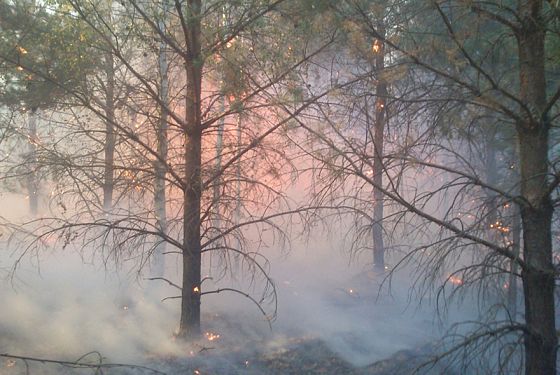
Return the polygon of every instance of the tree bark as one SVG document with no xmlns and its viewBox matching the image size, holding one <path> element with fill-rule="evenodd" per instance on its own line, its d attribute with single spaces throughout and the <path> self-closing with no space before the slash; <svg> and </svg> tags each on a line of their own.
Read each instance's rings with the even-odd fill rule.
<svg viewBox="0 0 560 375">
<path fill-rule="evenodd" d="M 524 295 L 525 315 L 527 329 L 524 335 L 526 362 L 525 375 L 556 375 L 557 339 L 555 320 L 554 292 L 555 284 L 552 254 L 551 226 L 553 209 L 549 193 L 549 182 L 547 181 L 549 140 L 549 122 L 544 113 L 546 106 L 545 47 L 545 28 L 542 14 L 543 0 L 525 0 L 518 3 L 521 26 L 517 33 L 519 59 L 520 95 L 525 107 L 521 109 L 522 118 L 516 126 L 519 138 L 521 193 L 526 202 L 521 208 L 524 238 L 523 255 L 527 266 L 522 271 Z"/>
<path fill-rule="evenodd" d="M 212 201 L 214 207 L 213 212 L 213 226 L 214 226 L 216 235 L 220 234 L 221 221 L 220 204 L 220 186 L 221 176 L 218 176 L 215 181 L 213 187 L 213 203 Z M 218 125 L 216 143 L 216 153 L 215 170 L 217 174 L 220 171 L 222 163 L 223 143 L 223 137 L 225 122 L 223 118 L 219 120 Z M 224 98 L 220 98 L 220 110 L 222 113 L 225 109 Z"/>
<path fill-rule="evenodd" d="M 507 297 L 509 313 L 512 318 L 516 321 L 518 309 L 518 290 L 517 273 L 519 272 L 517 264 L 514 260 L 510 260 L 510 272 L 509 276 Z M 521 226 L 520 213 L 518 207 L 514 205 L 513 209 L 514 211 L 512 221 L 512 249 L 515 256 L 519 258 L 521 245 Z"/>
<path fill-rule="evenodd" d="M 482 142 L 485 142 L 485 155 L 486 179 L 488 186 L 497 187 L 497 182 L 496 149 L 493 143 L 496 135 L 495 129 L 490 129 L 483 133 L 485 138 Z M 497 241 L 496 229 L 494 227 L 498 218 L 497 213 L 497 193 L 488 189 L 486 191 L 486 203 L 485 203 L 487 211 L 486 224 L 486 229 L 489 240 L 493 242 Z"/>
<path fill-rule="evenodd" d="M 373 162 L 373 177 L 374 185 L 381 187 L 383 183 L 383 160 L 384 134 L 386 114 L 387 82 L 383 77 L 385 66 L 385 43 L 382 41 L 385 37 L 385 30 L 383 18 L 384 14 L 378 16 L 380 25 L 379 32 L 382 38 L 375 40 L 372 47 L 375 55 L 374 63 L 377 77 L 376 90 L 375 119 L 375 126 L 373 140 L 374 149 Z M 373 255 L 374 269 L 384 271 L 385 269 L 385 251 L 383 237 L 384 196 L 381 189 L 374 188 L 373 195 L 373 222 L 372 226 L 373 246 Z"/>
<path fill-rule="evenodd" d="M 37 108 L 31 108 L 28 118 L 28 130 L 29 152 L 29 171 L 27 184 L 28 192 L 30 213 L 34 216 L 38 213 L 38 206 L 39 188 L 37 172 L 38 165 L 37 158 L 37 146 L 38 142 L 37 129 Z"/>
<path fill-rule="evenodd" d="M 104 170 L 103 193 L 103 207 L 105 211 L 110 211 L 112 207 L 114 184 L 114 156 L 116 140 L 116 135 L 114 127 L 115 117 L 115 100 L 114 96 L 115 86 L 114 60 L 112 54 L 108 53 L 106 56 L 105 67 L 105 71 L 107 80 L 106 87 L 106 98 L 104 112 L 105 110 L 105 128 L 106 136 L 104 148 Z"/>
<path fill-rule="evenodd" d="M 160 43 L 159 57 L 160 89 L 160 99 L 162 103 L 160 107 L 160 117 L 156 131 L 157 145 L 157 154 L 160 159 L 156 159 L 154 165 L 154 171 L 155 175 L 154 184 L 154 207 L 157 224 L 158 229 L 165 235 L 167 231 L 166 191 L 166 166 L 164 161 L 167 160 L 168 150 L 167 132 L 168 126 L 168 111 L 167 107 L 168 101 L 168 68 L 167 57 L 165 49 L 166 43 L 162 40 Z M 164 256 L 166 246 L 166 242 L 160 240 L 155 249 L 152 263 L 153 269 L 152 273 L 157 277 L 163 276 L 165 267 Z M 167 10 L 167 0 L 163 0 L 163 6 L 164 14 L 159 26 L 163 33 L 165 27 L 165 13 Z"/>
<path fill-rule="evenodd" d="M 188 339 L 197 338 L 200 334 L 200 308 L 201 286 L 201 215 L 201 139 L 202 135 L 201 122 L 201 89 L 202 61 L 200 40 L 201 26 L 200 18 L 201 6 L 201 0 L 188 0 L 186 20 L 187 57 L 185 61 L 185 66 L 187 78 L 186 103 L 186 120 L 184 157 L 185 161 L 184 191 L 183 240 L 183 272 L 181 317 L 180 322 L 179 336 Z"/>
</svg>

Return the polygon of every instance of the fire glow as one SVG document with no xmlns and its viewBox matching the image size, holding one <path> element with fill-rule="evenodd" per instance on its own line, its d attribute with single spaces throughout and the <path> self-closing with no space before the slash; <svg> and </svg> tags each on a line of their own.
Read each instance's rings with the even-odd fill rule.
<svg viewBox="0 0 560 375">
<path fill-rule="evenodd" d="M 452 284 L 458 286 L 463 285 L 463 280 L 461 278 L 451 275 L 450 277 L 449 275 L 448 281 Z"/>
<path fill-rule="evenodd" d="M 206 332 L 205 335 L 208 341 L 215 341 L 219 339 L 220 338 L 220 334 L 215 333 L 211 332 Z"/>
<path fill-rule="evenodd" d="M 490 226 L 491 229 L 495 229 L 500 232 L 505 233 L 509 233 L 510 229 L 502 224 L 500 221 L 496 221 L 495 223 L 491 223 Z"/>
</svg>

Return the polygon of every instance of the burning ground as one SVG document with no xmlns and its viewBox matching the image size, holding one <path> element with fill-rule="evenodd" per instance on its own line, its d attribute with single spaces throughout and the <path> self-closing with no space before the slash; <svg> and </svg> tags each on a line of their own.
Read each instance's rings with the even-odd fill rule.
<svg viewBox="0 0 560 375">
<path fill-rule="evenodd" d="M 205 300 L 203 322 L 204 336 L 198 342 L 187 345 L 174 340 L 173 333 L 177 320 L 177 308 L 172 300 L 161 303 L 161 297 L 170 291 L 164 289 L 146 288 L 146 284 L 102 272 L 96 267 L 55 257 L 42 264 L 41 273 L 24 269 L 26 282 L 4 290 L 0 353 L 73 362 L 88 353 L 79 363 L 98 364 L 132 364 L 172 374 L 407 374 L 436 353 L 434 345 L 442 331 L 438 319 L 430 309 L 409 304 L 406 285 L 395 281 L 390 293 L 379 291 L 380 276 L 357 271 L 351 268 L 335 279 L 329 271 L 330 264 L 323 264 L 313 270 L 300 260 L 299 268 L 287 259 L 274 270 L 279 296 L 278 317 L 270 329 L 264 318 L 254 306 L 236 296 L 222 296 Z M 89 367 L 82 369 L 50 363 L 4 358 L 1 374 L 23 374 L 28 368 L 30 374 L 58 374 L 91 373 L 96 370 Z M 147 374 L 155 372 L 141 367 L 100 367 L 105 374 Z M 425 373 L 438 373 L 436 366 Z M 65 264 L 64 272 L 60 272 L 60 264 Z"/>
</svg>

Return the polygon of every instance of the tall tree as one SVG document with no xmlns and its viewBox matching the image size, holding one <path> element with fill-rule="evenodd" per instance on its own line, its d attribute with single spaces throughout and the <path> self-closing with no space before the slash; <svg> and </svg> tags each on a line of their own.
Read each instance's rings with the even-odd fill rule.
<svg viewBox="0 0 560 375">
<path fill-rule="evenodd" d="M 59 183 L 71 185 L 53 199 L 62 199 L 60 215 L 44 219 L 41 236 L 57 235 L 65 244 L 73 240 L 83 241 L 85 251 L 98 245 L 106 261 L 110 258 L 120 261 L 139 259 L 140 266 L 148 265 L 161 240 L 171 247 L 166 253 L 181 253 L 182 281 L 165 280 L 180 290 L 181 311 L 179 336 L 190 339 L 200 335 L 200 305 L 202 296 L 226 291 L 240 293 L 257 304 L 274 296 L 273 284 L 257 254 L 240 247 L 232 239 L 243 239 L 243 228 L 248 226 L 277 225 L 274 219 L 281 217 L 283 213 L 271 213 L 272 207 L 281 205 L 282 193 L 276 189 L 286 179 L 282 176 L 286 156 L 281 147 L 271 147 L 278 131 L 325 93 L 319 94 L 305 100 L 297 95 L 296 78 L 311 55 L 316 54 L 333 39 L 326 37 L 311 48 L 296 48 L 287 31 L 280 41 L 270 32 L 260 34 L 261 29 L 290 31 L 289 26 L 277 23 L 283 17 L 282 0 L 229 4 L 226 23 L 219 24 L 217 14 L 222 15 L 223 2 L 204 3 L 193 0 L 173 3 L 173 8 L 162 19 L 161 3 L 113 2 L 109 13 L 105 1 L 86 3 L 71 0 L 62 4 L 73 9 L 65 15 L 87 29 L 89 43 L 112 58 L 114 70 L 114 114 L 108 113 L 104 96 L 111 81 L 109 73 L 90 80 L 85 87 L 68 85 L 44 71 L 43 75 L 73 97 L 87 116 L 102 120 L 103 130 L 97 124 L 86 121 L 70 129 L 44 151 L 59 169 Z M 203 254 L 237 254 L 253 271 L 261 273 L 265 284 L 261 296 L 254 298 L 233 288 L 203 289 L 201 274 Z M 116 138 L 112 171 L 114 178 L 111 216 L 103 209 L 105 199 L 98 199 L 99 191 L 104 194 L 106 163 L 98 158 L 100 146 L 105 155 L 107 124 L 111 126 Z M 239 116 L 242 111 L 244 120 L 232 131 L 224 132 L 222 161 L 216 169 L 214 136 L 218 124 Z M 213 188 L 218 183 L 220 210 L 224 225 L 217 231 L 212 230 Z M 228 65 L 231 78 L 219 85 L 214 75 L 217 55 Z M 167 193 L 167 231 L 161 225 L 163 201 L 155 202 L 155 190 Z M 246 202 L 242 221 L 235 223 L 235 204 L 240 198 Z M 274 112 L 278 103 L 289 103 L 295 112 L 287 116 Z M 77 149 L 64 143 L 70 136 L 84 146 Z M 222 98 L 231 93 L 239 94 L 226 106 Z M 163 65 L 167 65 L 168 88 L 162 78 Z M 76 203 L 69 210 L 64 203 L 70 199 Z M 161 64 L 163 47 L 166 55 L 166 64 Z M 167 122 L 167 137 L 160 131 Z M 165 137 L 168 148 L 163 153 Z"/>
<path fill-rule="evenodd" d="M 187 46 L 185 65 L 186 85 L 185 108 L 185 144 L 184 148 L 185 166 L 185 173 L 183 182 L 184 200 L 183 223 L 183 270 L 181 315 L 179 335 L 192 337 L 200 335 L 201 261 L 201 205 L 202 183 L 201 179 L 202 137 L 201 98 L 202 69 L 204 60 L 201 54 L 201 0 L 189 0 L 186 7 L 184 30 Z M 182 14 L 182 9 L 177 7 L 177 11 Z"/>
<path fill-rule="evenodd" d="M 546 51 L 551 40 L 557 40 L 558 10 L 555 4 L 540 0 L 524 0 L 516 2 L 434 2 L 419 12 L 414 11 L 416 23 L 403 19 L 403 25 L 433 29 L 430 39 L 410 29 L 399 40 L 386 38 L 384 31 L 373 22 L 366 8 L 357 1 L 346 2 L 356 10 L 372 37 L 385 41 L 388 47 L 408 58 L 411 64 L 421 68 L 427 77 L 435 77 L 453 90 L 447 98 L 448 102 L 466 103 L 488 109 L 503 119 L 504 126 L 513 126 L 519 146 L 520 196 L 509 196 L 519 207 L 522 220 L 523 245 L 521 258 L 509 247 L 497 242 L 480 241 L 490 252 L 515 262 L 520 268 L 524 293 L 525 319 L 523 327 L 511 326 L 501 329 L 520 329 L 523 336 L 526 375 L 555 374 L 557 341 L 555 317 L 555 299 L 554 295 L 556 274 L 553 258 L 551 227 L 554 205 L 552 195 L 557 188 L 558 180 L 549 160 L 551 130 L 556 119 L 560 92 L 554 76 L 547 76 L 547 64 L 555 64 L 550 58 L 552 51 Z M 508 53 L 498 46 L 498 40 L 512 41 L 515 53 L 509 61 L 498 66 L 492 66 L 492 60 L 487 57 L 499 52 Z M 517 72 L 516 84 L 505 78 L 512 67 Z M 498 189 L 470 174 L 471 182 Z M 431 220 L 453 231 L 451 223 L 431 218 Z M 488 24 L 500 32 L 488 33 L 483 26 Z M 441 56 L 433 53 L 439 42 Z M 418 214 L 418 207 L 407 207 Z M 508 193 L 500 192 L 506 198 Z M 460 231 L 454 233 L 464 236 Z"/>
<path fill-rule="evenodd" d="M 162 161 L 167 160 L 168 146 L 168 117 L 167 112 L 169 104 L 169 85 L 168 68 L 167 47 L 165 41 L 162 39 L 159 46 L 159 53 L 158 64 L 160 79 L 160 85 L 159 89 L 161 105 L 159 109 L 160 115 L 156 130 L 157 146 L 157 152 L 158 156 L 154 162 L 154 209 L 159 228 L 164 235 L 167 231 L 167 218 L 166 169 L 166 164 Z M 155 274 L 159 276 L 163 276 L 165 267 L 164 259 L 164 255 L 166 247 L 165 241 L 161 241 L 155 250 L 154 262 Z M 167 0 L 162 0 L 162 15 L 158 25 L 161 33 L 165 36 L 166 30 L 166 26 L 165 22 L 169 6 Z"/>
<path fill-rule="evenodd" d="M 380 38 L 375 38 L 372 45 L 372 50 L 374 54 L 374 66 L 376 74 L 375 93 L 375 119 L 373 137 L 373 178 L 375 186 L 383 186 L 383 170 L 384 144 L 388 89 L 384 71 L 386 55 L 385 46 L 386 30 L 384 17 L 386 12 L 386 3 L 380 2 L 375 9 L 375 19 L 377 23 L 377 28 L 380 34 Z M 385 250 L 383 236 L 384 196 L 382 190 L 378 189 L 374 187 L 373 202 L 373 221 L 372 228 L 373 242 L 374 268 L 381 271 L 385 271 Z"/>
<path fill-rule="evenodd" d="M 56 14 L 50 14 L 42 4 L 26 1 L 0 2 L 0 17 L 3 38 L 0 44 L 0 50 L 6 58 L 1 66 L 3 78 L 0 102 L 4 105 L 27 112 L 27 128 L 28 152 L 26 158 L 27 166 L 25 171 L 30 211 L 34 216 L 37 212 L 39 204 L 39 193 L 41 189 L 40 165 L 37 150 L 41 141 L 37 127 L 40 110 L 56 107 L 67 97 L 60 84 L 84 85 L 84 73 L 96 68 L 93 61 L 86 57 L 86 48 L 76 43 L 82 35 L 74 23 Z M 56 77 L 58 82 L 46 79 L 46 75 Z"/>
</svg>

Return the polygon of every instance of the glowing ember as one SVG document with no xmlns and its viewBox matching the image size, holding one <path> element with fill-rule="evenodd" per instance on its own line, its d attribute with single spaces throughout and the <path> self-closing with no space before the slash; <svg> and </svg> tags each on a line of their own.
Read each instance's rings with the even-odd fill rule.
<svg viewBox="0 0 560 375">
<path fill-rule="evenodd" d="M 200 293 L 200 288 L 197 286 L 196 285 L 193 289 L 193 292 L 196 293 Z"/>
<path fill-rule="evenodd" d="M 454 285 L 461 285 L 463 284 L 463 280 L 461 278 L 454 276 L 450 276 L 448 280 L 450 280 L 448 281 Z"/>
<path fill-rule="evenodd" d="M 508 233 L 510 230 L 510 228 L 506 226 L 505 226 L 499 221 L 494 222 L 496 223 L 491 223 L 490 226 L 491 229 L 495 229 L 503 233 Z"/>
<path fill-rule="evenodd" d="M 373 43 L 372 47 L 372 51 L 375 53 L 379 53 L 381 49 L 382 44 L 377 38 Z"/>
<path fill-rule="evenodd" d="M 210 341 L 215 341 L 219 339 L 221 335 L 210 332 L 206 332 L 205 334 L 206 338 Z"/>
</svg>

